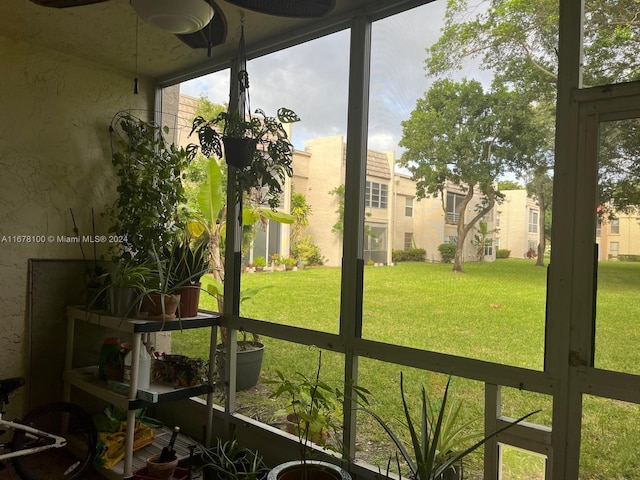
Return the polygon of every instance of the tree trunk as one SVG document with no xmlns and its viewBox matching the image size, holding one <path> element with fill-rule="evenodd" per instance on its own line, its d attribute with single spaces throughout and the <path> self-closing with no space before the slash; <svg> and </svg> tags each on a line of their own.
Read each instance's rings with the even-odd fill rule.
<svg viewBox="0 0 640 480">
<path fill-rule="evenodd" d="M 457 232 L 458 236 L 456 244 L 456 249 L 452 271 L 456 273 L 462 273 L 462 259 L 464 243 L 469 232 L 481 218 L 494 208 L 495 202 L 495 192 L 491 189 L 486 195 L 488 202 L 469 223 L 465 225 L 465 215 L 466 207 L 472 199 L 474 194 L 474 186 L 469 186 L 469 189 L 460 207 L 460 213 L 457 225 Z"/>
<path fill-rule="evenodd" d="M 543 188 L 540 181 L 539 191 L 537 192 L 538 202 L 540 208 L 539 223 L 539 241 L 538 245 L 537 254 L 536 266 L 545 266 L 544 261 L 544 255 L 546 248 L 545 223 L 546 211 L 545 198 Z"/>
</svg>

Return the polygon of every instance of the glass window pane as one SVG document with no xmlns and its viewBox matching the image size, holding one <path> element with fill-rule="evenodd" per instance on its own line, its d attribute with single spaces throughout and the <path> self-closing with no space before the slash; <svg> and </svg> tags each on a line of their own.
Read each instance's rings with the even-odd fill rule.
<svg viewBox="0 0 640 480">
<path fill-rule="evenodd" d="M 637 4 L 633 0 L 609 1 L 600 2 L 590 1 L 584 2 L 584 13 L 583 46 L 584 50 L 583 69 L 583 87 L 589 87 L 617 83 L 629 82 L 640 78 L 635 59 L 640 52 L 637 40 L 638 28 L 637 20 L 638 10 Z"/>
<path fill-rule="evenodd" d="M 279 108 L 286 107 L 298 114 L 300 122 L 285 125 L 294 147 L 292 179 L 286 181 L 279 212 L 292 215 L 293 223 L 280 222 L 273 215 L 268 205 L 260 203 L 256 198 L 245 200 L 244 208 L 258 214 L 256 224 L 243 226 L 241 296 L 241 314 L 259 319 L 331 332 L 338 332 L 342 246 L 344 187 L 344 162 L 347 104 L 349 33 L 344 31 L 249 61 L 247 67 L 250 80 L 250 97 L 252 113 L 260 107 L 268 116 L 275 116 Z M 225 110 L 229 95 L 228 70 L 226 83 L 221 80 L 221 74 L 209 75 L 181 85 L 183 92 L 190 96 L 183 103 L 196 102 L 203 95 L 213 104 Z M 288 293 L 295 290 L 299 294 L 291 298 Z M 321 265 L 328 267 L 320 271 L 313 268 Z M 374 202 L 380 203 L 379 189 Z"/>
<path fill-rule="evenodd" d="M 405 395 L 411 412 L 412 420 L 419 431 L 421 420 L 421 390 L 423 386 L 435 412 L 440 406 L 448 376 L 363 358 L 359 362 L 360 379 L 358 384 L 374 393 L 369 399 L 369 408 L 380 417 L 405 444 L 409 452 L 412 453 L 411 441 L 403 411 L 400 388 L 400 373 L 402 372 Z M 461 405 L 459 414 L 446 417 L 451 419 L 450 425 L 462 428 L 462 434 L 453 438 L 447 437 L 448 450 L 460 451 L 472 445 L 476 436 L 483 433 L 484 386 L 479 382 L 452 377 L 447 401 L 449 406 Z M 356 442 L 357 447 L 356 459 L 372 465 L 376 471 L 385 472 L 389 457 L 395 455 L 395 448 L 382 428 L 370 415 L 364 412 L 358 412 Z M 464 478 L 482 478 L 483 459 L 482 447 L 464 459 Z M 401 459 L 403 479 L 409 477 L 405 464 Z M 397 472 L 394 457 L 392 463 L 392 471 Z"/>
<path fill-rule="evenodd" d="M 541 191 L 551 187 L 553 123 L 554 102 L 545 105 L 545 112 L 534 110 L 537 104 L 510 90 L 526 80 L 522 75 L 504 80 L 503 89 L 490 85 L 499 73 L 476 60 L 465 58 L 459 50 L 452 54 L 461 66 L 425 76 L 424 66 L 441 54 L 432 47 L 444 48 L 439 32 L 423 29 L 424 24 L 436 22 L 446 25 L 455 18 L 463 22 L 485 12 L 481 9 L 453 13 L 445 20 L 444 13 L 454 8 L 451 2 L 438 1 L 374 22 L 372 30 L 372 62 L 367 177 L 372 189 L 371 204 L 365 201 L 365 230 L 382 231 L 386 228 L 386 246 L 374 235 L 365 241 L 365 263 L 388 265 L 391 251 L 407 248 L 406 234 L 412 231 L 414 247 L 425 251 L 425 262 L 400 262 L 392 269 L 364 269 L 363 338 L 536 369 L 543 369 L 546 271 L 535 264 L 546 265 L 544 241 L 549 230 L 549 216 L 543 219 L 542 210 L 549 211 L 550 203 L 543 205 Z M 491 117 L 491 127 L 505 132 L 497 150 L 483 142 L 490 137 L 484 123 L 478 121 L 478 110 L 464 114 L 470 102 Z M 535 146 L 525 145 L 505 133 L 524 126 L 536 137 Z M 513 166 L 513 155 L 536 159 L 537 164 Z M 524 181 L 518 184 L 513 178 L 525 178 L 537 194 L 528 196 Z M 497 260 L 497 243 L 511 258 Z M 537 118 L 544 127 L 529 128 L 531 118 Z M 504 110 L 488 107 L 491 102 L 502 102 Z M 410 216 L 406 198 L 413 198 Z M 451 275 L 451 270 L 462 271 L 465 275 Z M 456 341 L 450 341 L 452 330 L 456 332 Z M 392 322 L 395 329 L 381 328 Z M 504 189 L 498 186 L 510 178 Z M 403 71 L 401 77 L 389 73 Z"/>
<path fill-rule="evenodd" d="M 635 324 L 640 312 L 640 300 L 637 294 L 640 284 L 640 218 L 636 205 L 638 201 L 636 191 L 637 179 L 634 167 L 640 157 L 640 142 L 636 134 L 639 123 L 637 118 L 602 123 L 600 129 L 598 203 L 596 209 L 599 228 L 595 231 L 595 241 L 598 245 L 598 269 L 596 311 L 595 354 L 595 367 L 635 374 L 640 374 L 640 352 L 637 347 L 640 337 L 640 331 Z"/>
<path fill-rule="evenodd" d="M 524 479 L 531 480 L 545 480 L 546 457 L 535 453 L 517 448 L 507 445 L 500 445 L 500 479 L 505 480 L 520 480 Z"/>
<path fill-rule="evenodd" d="M 640 448 L 640 406 L 624 402 L 585 395 L 583 399 L 582 433 L 580 447 L 580 473 L 579 478 L 636 478 L 640 467 L 640 458 L 637 454 Z"/>
</svg>

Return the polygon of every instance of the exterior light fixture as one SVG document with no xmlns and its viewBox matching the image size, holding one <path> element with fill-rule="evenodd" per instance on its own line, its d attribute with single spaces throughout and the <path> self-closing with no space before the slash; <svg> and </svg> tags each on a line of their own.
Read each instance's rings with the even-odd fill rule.
<svg viewBox="0 0 640 480">
<path fill-rule="evenodd" d="M 131 5 L 141 19 L 146 22 L 166 31 L 176 34 L 184 34 L 196 32 L 205 27 L 211 20 L 214 14 L 214 10 L 206 0 L 131 0 Z"/>
</svg>

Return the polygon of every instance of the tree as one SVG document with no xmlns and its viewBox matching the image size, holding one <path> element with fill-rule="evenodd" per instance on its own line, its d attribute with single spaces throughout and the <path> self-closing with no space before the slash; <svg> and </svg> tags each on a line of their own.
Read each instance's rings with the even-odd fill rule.
<svg viewBox="0 0 640 480">
<path fill-rule="evenodd" d="M 554 124 L 558 60 L 558 0 L 539 0 L 531 3 L 518 0 L 490 0 L 484 3 L 487 8 L 478 8 L 477 4 L 470 5 L 467 0 L 449 0 L 441 37 L 428 51 L 426 70 L 434 76 L 459 68 L 465 58 L 479 58 L 484 69 L 493 71 L 495 82 L 513 85 L 552 114 L 548 117 L 550 131 Z M 590 0 L 585 2 L 583 86 L 640 80 L 640 72 L 636 60 L 640 54 L 640 44 L 637 33 L 640 23 L 640 4 L 633 0 L 610 2 L 603 0 Z M 632 206 L 640 204 L 640 168 L 636 167 L 640 162 L 637 137 L 638 121 L 634 119 L 612 125 L 609 132 L 603 132 L 601 142 L 600 182 L 598 188 L 599 204 L 613 203 L 616 209 L 627 210 Z M 523 171 L 530 172 L 534 170 L 544 176 L 549 174 L 534 166 Z M 538 157 L 544 162 L 549 162 L 549 157 Z"/>
<path fill-rule="evenodd" d="M 453 271 L 462 272 L 462 253 L 467 235 L 478 221 L 493 208 L 497 200 L 502 198 L 496 182 L 497 177 L 506 172 L 510 161 L 517 161 L 528 152 L 520 140 L 530 126 L 531 114 L 529 103 L 522 96 L 499 85 L 485 93 L 481 84 L 472 80 L 464 80 L 458 83 L 445 79 L 434 82 L 423 98 L 419 99 L 409 119 L 402 123 L 403 133 L 400 145 L 406 149 L 399 161 L 400 166 L 407 168 L 411 172 L 416 183 L 416 194 L 419 199 L 431 196 L 441 198 L 444 206 L 445 191 L 453 186 L 465 191 L 465 195 L 459 207 L 457 226 L 457 240 Z M 481 196 L 479 204 L 475 206 L 475 216 L 469 220 L 465 217 L 467 208 L 476 194 Z"/>
<path fill-rule="evenodd" d="M 311 207 L 307 202 L 305 195 L 297 192 L 292 192 L 291 197 L 291 214 L 295 219 L 293 223 L 292 223 L 290 236 L 291 244 L 295 244 L 301 237 L 303 231 L 309 224 L 309 217 L 312 211 Z"/>
<path fill-rule="evenodd" d="M 527 188 L 516 181 L 510 180 L 499 180 L 498 183 L 498 187 L 500 191 L 509 190 L 521 190 Z"/>
<path fill-rule="evenodd" d="M 540 208 L 539 225 L 538 224 L 539 240 L 537 249 L 536 266 L 544 266 L 544 255 L 546 248 L 546 240 L 550 235 L 550 228 L 551 224 L 550 220 L 553 185 L 553 180 L 547 173 L 546 169 L 541 168 L 532 172 L 531 179 L 526 186 L 528 195 L 536 199 Z"/>
<path fill-rule="evenodd" d="M 540 209 L 538 231 L 538 242 L 536 260 L 536 266 L 544 266 L 544 255 L 546 248 L 546 239 L 550 232 L 546 227 L 551 211 L 553 181 L 551 175 L 554 163 L 553 149 L 554 131 L 551 110 L 548 104 L 533 103 L 531 108 L 532 116 L 530 126 L 522 139 L 527 145 L 527 153 L 512 162 L 515 170 L 525 172 L 527 194 L 536 200 Z"/>
<path fill-rule="evenodd" d="M 487 238 L 489 235 L 499 231 L 495 228 L 489 231 L 488 224 L 486 221 L 479 221 L 473 238 L 472 243 L 476 248 L 476 257 L 478 261 L 484 261 L 485 253 L 485 247 L 491 246 L 493 242 L 493 239 Z"/>
<path fill-rule="evenodd" d="M 338 215 L 338 220 L 332 227 L 331 232 L 336 233 L 342 235 L 344 228 L 344 205 L 345 187 L 343 183 L 330 191 L 329 194 L 337 196 L 338 205 L 338 209 L 335 211 Z"/>
</svg>

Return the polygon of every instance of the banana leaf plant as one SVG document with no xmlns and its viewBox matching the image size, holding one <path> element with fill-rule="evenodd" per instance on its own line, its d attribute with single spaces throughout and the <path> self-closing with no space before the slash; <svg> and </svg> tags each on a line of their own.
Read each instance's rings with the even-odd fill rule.
<svg viewBox="0 0 640 480">
<path fill-rule="evenodd" d="M 223 311 L 224 291 L 224 258 L 223 247 L 226 234 L 226 197 L 224 189 L 224 176 L 218 160 L 209 157 L 207 168 L 207 180 L 201 187 L 198 193 L 198 211 L 190 211 L 191 219 L 188 223 L 188 229 L 195 236 L 207 235 L 211 276 L 202 278 L 203 287 L 211 294 L 217 297 L 219 311 Z M 292 215 L 260 206 L 253 202 L 249 201 L 243 203 L 242 216 L 243 234 L 250 235 L 247 230 L 253 229 L 256 223 L 261 222 L 265 223 L 269 220 L 273 220 L 279 223 L 291 224 L 295 219 Z M 240 302 L 246 301 L 258 293 L 259 289 L 252 289 L 240 293 Z M 254 334 L 254 342 L 259 340 Z M 223 333 L 222 338 L 226 338 Z"/>
<path fill-rule="evenodd" d="M 471 438 L 463 434 L 466 425 L 455 426 L 461 405 L 456 403 L 453 410 L 447 408 L 449 400 L 449 392 L 451 377 L 449 377 L 439 408 L 434 409 L 431 401 L 427 395 L 425 387 L 421 388 L 421 420 L 419 424 L 412 418 L 405 395 L 402 372 L 400 378 L 400 390 L 406 425 L 411 441 L 412 453 L 407 449 L 401 439 L 380 416 L 367 407 L 359 408 L 372 416 L 385 431 L 410 469 L 412 480 L 440 480 L 462 462 L 463 458 L 470 454 L 491 439 L 540 411 L 531 412 L 513 421 L 478 441 L 471 446 L 462 450 L 455 451 L 456 446 Z"/>
</svg>

